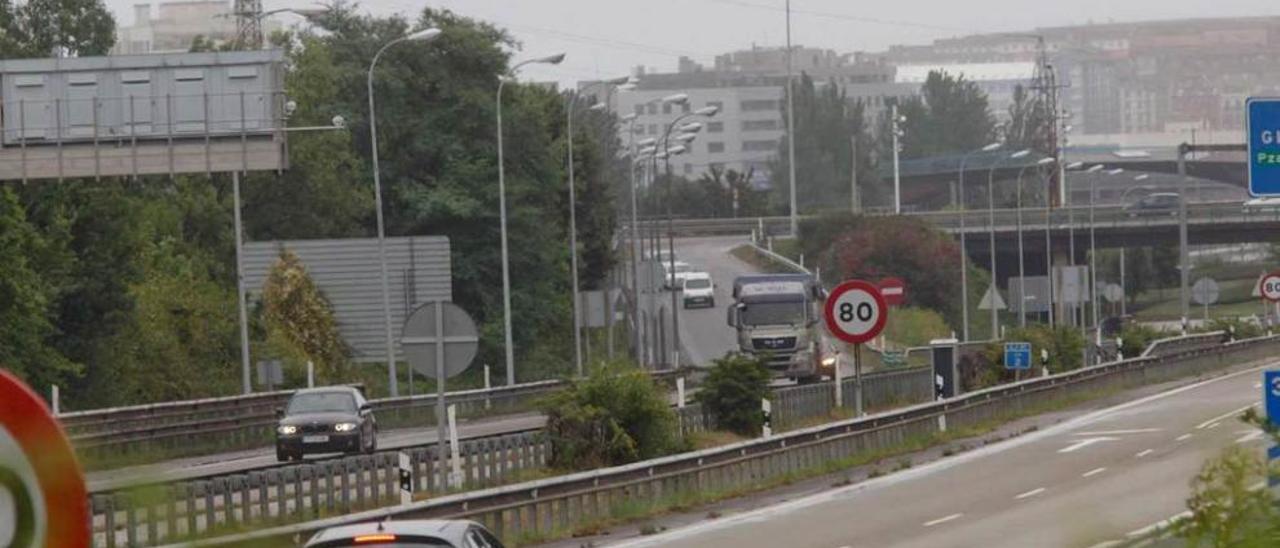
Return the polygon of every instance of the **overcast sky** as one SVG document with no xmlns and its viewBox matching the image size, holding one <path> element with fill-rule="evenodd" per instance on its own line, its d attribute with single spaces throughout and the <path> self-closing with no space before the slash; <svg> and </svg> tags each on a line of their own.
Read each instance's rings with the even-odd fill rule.
<svg viewBox="0 0 1280 548">
<path fill-rule="evenodd" d="M 366 0 L 358 6 L 379 15 L 400 14 L 412 17 L 427 5 L 444 8 L 506 27 L 524 46 L 516 58 L 566 51 L 567 60 L 559 67 L 529 66 L 522 77 L 537 80 L 555 80 L 568 85 L 576 80 L 626 75 L 636 64 L 671 72 L 681 54 L 709 64 L 715 54 L 753 46 L 780 46 L 785 44 L 784 0 Z M 1164 19 L 1280 15 L 1280 1 L 1267 0 L 1080 0 L 1052 2 L 1037 0 L 918 0 L 879 2 L 839 0 L 792 0 L 792 42 L 797 45 L 827 48 L 840 52 L 877 51 L 896 44 L 925 44 L 934 39 L 981 32 L 1030 30 L 1035 27 Z M 123 25 L 132 23 L 132 6 L 140 0 L 105 0 Z M 264 9 L 315 6 L 311 0 L 263 0 Z"/>
</svg>

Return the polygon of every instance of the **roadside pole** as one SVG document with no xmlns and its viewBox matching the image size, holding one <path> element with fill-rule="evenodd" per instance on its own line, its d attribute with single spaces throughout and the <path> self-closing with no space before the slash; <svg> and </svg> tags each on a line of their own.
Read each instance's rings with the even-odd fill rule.
<svg viewBox="0 0 1280 548">
<path fill-rule="evenodd" d="M 861 372 L 862 368 L 861 351 L 862 344 L 854 344 L 854 351 L 855 395 L 855 416 L 860 417 L 864 415 L 863 389 Z"/>
</svg>

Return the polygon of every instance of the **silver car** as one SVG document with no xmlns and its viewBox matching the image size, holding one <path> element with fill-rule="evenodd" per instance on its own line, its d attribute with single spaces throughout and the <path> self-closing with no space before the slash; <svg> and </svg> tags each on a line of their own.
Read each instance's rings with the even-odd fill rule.
<svg viewBox="0 0 1280 548">
<path fill-rule="evenodd" d="M 406 520 L 364 523 L 330 528 L 318 533 L 305 544 L 305 548 L 330 548 L 363 546 L 384 547 L 492 548 L 504 548 L 500 540 L 479 523 L 467 520 Z"/>
</svg>

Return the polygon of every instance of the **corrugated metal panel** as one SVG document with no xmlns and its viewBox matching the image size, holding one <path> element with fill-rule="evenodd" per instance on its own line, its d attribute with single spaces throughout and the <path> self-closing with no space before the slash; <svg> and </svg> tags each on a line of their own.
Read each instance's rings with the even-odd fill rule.
<svg viewBox="0 0 1280 548">
<path fill-rule="evenodd" d="M 69 143 L 130 138 L 170 138 L 237 137 L 242 133 L 259 133 L 277 130 L 283 102 L 283 53 L 278 50 L 242 52 L 219 52 L 0 61 L 0 112 L 3 116 L 3 143 L 7 145 L 53 142 Z"/>
<path fill-rule="evenodd" d="M 266 276 L 284 248 L 301 258 L 311 277 L 332 303 L 341 333 L 352 349 L 356 361 L 385 361 L 385 334 L 377 240 L 373 238 L 327 240 L 302 240 L 246 243 L 244 262 L 246 289 L 254 300 L 259 298 Z M 409 313 L 420 304 L 439 299 L 452 301 L 450 248 L 447 236 L 386 238 L 386 250 L 391 300 L 391 316 L 397 354 L 402 355 L 399 346 L 400 331 Z"/>
</svg>

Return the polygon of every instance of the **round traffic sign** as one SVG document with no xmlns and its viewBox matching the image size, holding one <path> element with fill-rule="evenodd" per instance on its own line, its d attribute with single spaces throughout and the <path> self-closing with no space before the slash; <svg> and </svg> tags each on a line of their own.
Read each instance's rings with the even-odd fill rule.
<svg viewBox="0 0 1280 548">
<path fill-rule="evenodd" d="M 1206 305 L 1214 304 L 1218 301 L 1220 294 L 1220 287 L 1215 280 L 1206 277 L 1198 279 L 1193 285 L 1192 290 L 1192 296 L 1197 304 Z"/>
<path fill-rule="evenodd" d="M 445 378 L 451 378 L 465 371 L 471 364 L 477 352 L 479 339 L 477 329 L 474 322 L 466 311 L 451 302 L 435 301 L 423 304 L 413 311 L 403 327 L 401 343 L 407 360 L 415 371 L 429 378 L 438 378 L 442 368 Z M 442 356 L 442 367 L 438 367 L 437 356 Z"/>
<path fill-rule="evenodd" d="M 1266 275 L 1261 279 L 1259 289 L 1261 296 L 1269 301 L 1276 302 L 1280 301 L 1280 270 Z"/>
<path fill-rule="evenodd" d="M 876 337 L 884 327 L 887 319 L 887 305 L 878 288 L 869 282 L 858 280 L 850 280 L 842 283 L 835 288 L 827 299 L 824 310 L 827 327 L 834 336 L 848 343 L 860 344 Z"/>
<path fill-rule="evenodd" d="M 0 370 L 0 546 L 63 546 L 76 548 L 90 546 L 90 520 L 83 476 L 73 451 L 62 429 L 39 396 L 9 371 Z"/>
<path fill-rule="evenodd" d="M 890 277 L 879 280 L 878 287 L 883 298 L 888 305 L 901 305 L 905 300 L 905 283 L 901 278 Z"/>
</svg>

